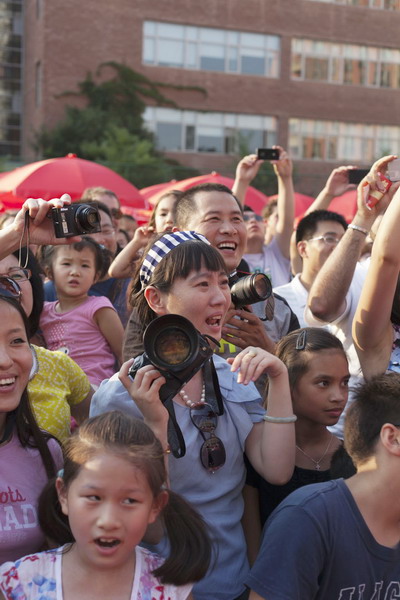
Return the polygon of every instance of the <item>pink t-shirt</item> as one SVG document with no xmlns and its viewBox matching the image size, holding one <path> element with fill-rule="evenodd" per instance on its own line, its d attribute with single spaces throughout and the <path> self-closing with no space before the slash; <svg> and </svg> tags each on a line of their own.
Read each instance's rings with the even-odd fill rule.
<svg viewBox="0 0 400 600">
<path fill-rule="evenodd" d="M 94 319 L 95 312 L 105 307 L 115 310 L 109 299 L 103 296 L 90 296 L 81 305 L 64 313 L 57 313 L 55 309 L 58 302 L 45 302 L 40 320 L 40 324 L 48 349 L 63 351 L 77 363 L 86 374 L 92 384 L 98 385 L 105 379 L 109 378 L 114 374 L 116 359 L 108 343 L 102 334 Z"/>
<path fill-rule="evenodd" d="M 40 550 L 44 542 L 44 536 L 39 527 L 37 513 L 38 498 L 48 479 L 42 459 L 38 449 L 21 446 L 17 433 L 15 431 L 10 441 L 0 448 L 0 564 L 10 560 L 15 560 L 27 554 Z M 62 468 L 63 462 L 61 448 L 54 439 L 50 439 L 48 445 L 54 460 L 57 470 Z"/>
</svg>

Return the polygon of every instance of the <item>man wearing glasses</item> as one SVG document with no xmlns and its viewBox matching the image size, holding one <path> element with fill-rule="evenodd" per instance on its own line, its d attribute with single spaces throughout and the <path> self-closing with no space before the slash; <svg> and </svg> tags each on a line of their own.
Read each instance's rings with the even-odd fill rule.
<svg viewBox="0 0 400 600">
<path fill-rule="evenodd" d="M 304 314 L 310 289 L 318 273 L 328 257 L 342 238 L 347 228 L 347 223 L 342 215 L 328 210 L 316 210 L 303 217 L 298 225 L 296 233 L 296 244 L 298 252 L 302 260 L 303 267 L 301 272 L 296 275 L 290 283 L 274 288 L 274 292 L 285 298 L 297 316 L 301 327 L 308 326 Z"/>
</svg>

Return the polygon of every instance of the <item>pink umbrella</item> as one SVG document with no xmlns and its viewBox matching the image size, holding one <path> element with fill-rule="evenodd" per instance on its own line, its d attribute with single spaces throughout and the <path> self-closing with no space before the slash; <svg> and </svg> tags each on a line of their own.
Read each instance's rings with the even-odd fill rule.
<svg viewBox="0 0 400 600">
<path fill-rule="evenodd" d="M 4 176 L 0 178 L 0 202 L 7 208 L 17 208 L 29 197 L 48 199 L 58 197 L 64 193 L 69 193 L 73 200 L 79 199 L 86 188 L 101 186 L 111 190 L 116 193 L 122 204 L 139 208 L 149 208 L 147 201 L 142 197 L 138 189 L 128 181 L 110 169 L 94 162 L 79 158 L 73 154 L 69 154 L 65 157 L 50 159 L 31 163 L 15 169 Z"/>
<path fill-rule="evenodd" d="M 206 174 L 172 183 L 158 191 L 153 196 L 148 198 L 149 202 L 154 205 L 162 195 L 174 189 L 183 191 L 200 184 L 205 183 L 219 183 L 224 185 L 231 189 L 234 183 L 234 179 L 225 177 L 214 171 L 212 173 Z M 245 201 L 255 212 L 260 213 L 265 205 L 268 203 L 268 197 L 254 187 L 250 186 L 247 192 Z"/>
</svg>

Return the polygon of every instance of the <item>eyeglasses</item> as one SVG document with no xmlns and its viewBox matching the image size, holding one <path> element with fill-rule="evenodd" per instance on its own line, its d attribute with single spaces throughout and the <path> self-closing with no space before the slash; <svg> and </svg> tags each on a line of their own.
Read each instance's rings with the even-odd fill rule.
<svg viewBox="0 0 400 600">
<path fill-rule="evenodd" d="M 203 467 L 213 473 L 225 464 L 226 456 L 225 448 L 223 442 L 214 433 L 217 426 L 217 416 L 210 405 L 206 403 L 190 409 L 190 416 L 193 424 L 199 431 L 204 441 L 200 450 L 200 459 Z M 208 434 L 211 436 L 207 439 L 205 435 Z"/>
<path fill-rule="evenodd" d="M 17 282 L 13 279 L 9 277 L 4 276 L 0 276 L 0 296 L 12 298 L 20 302 L 21 300 L 21 290 Z"/>
<path fill-rule="evenodd" d="M 118 208 L 114 208 L 110 209 L 111 214 L 113 218 L 117 219 L 117 220 L 122 218 L 123 214 L 121 210 Z"/>
<path fill-rule="evenodd" d="M 250 213 L 252 214 L 248 214 L 244 213 L 243 216 L 244 221 L 247 222 L 254 219 L 255 220 L 258 222 L 259 222 L 263 221 L 263 217 L 261 215 Z"/>
<path fill-rule="evenodd" d="M 331 245 L 331 246 L 339 244 L 340 238 L 330 235 L 322 235 L 320 236 L 308 239 L 307 241 L 318 241 L 323 240 L 327 245 Z"/>
<path fill-rule="evenodd" d="M 25 281 L 30 279 L 31 277 L 31 270 L 18 267 L 14 267 L 16 268 L 11 268 L 7 273 L 3 274 L 0 275 L 0 277 L 9 278 L 17 282 Z"/>
<path fill-rule="evenodd" d="M 105 235 L 106 236 L 114 236 L 116 232 L 114 228 L 106 227 L 102 227 L 101 230 L 101 234 Z"/>
</svg>

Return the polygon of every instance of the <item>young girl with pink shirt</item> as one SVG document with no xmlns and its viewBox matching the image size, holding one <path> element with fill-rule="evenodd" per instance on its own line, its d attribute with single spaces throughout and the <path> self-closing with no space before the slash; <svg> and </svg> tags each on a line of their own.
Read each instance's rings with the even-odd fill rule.
<svg viewBox="0 0 400 600">
<path fill-rule="evenodd" d="M 123 327 L 119 317 L 108 298 L 101 296 L 88 296 L 89 288 L 101 277 L 103 261 L 101 247 L 89 238 L 84 238 L 80 241 L 71 245 L 49 246 L 44 252 L 47 276 L 53 280 L 57 293 L 58 300 L 54 302 L 46 302 L 40 320 L 40 325 L 47 347 L 51 350 L 60 350 L 71 356 L 87 375 L 92 385 L 98 386 L 102 380 L 108 378 L 115 372 L 116 360 L 120 361 L 122 347 Z"/>
</svg>

